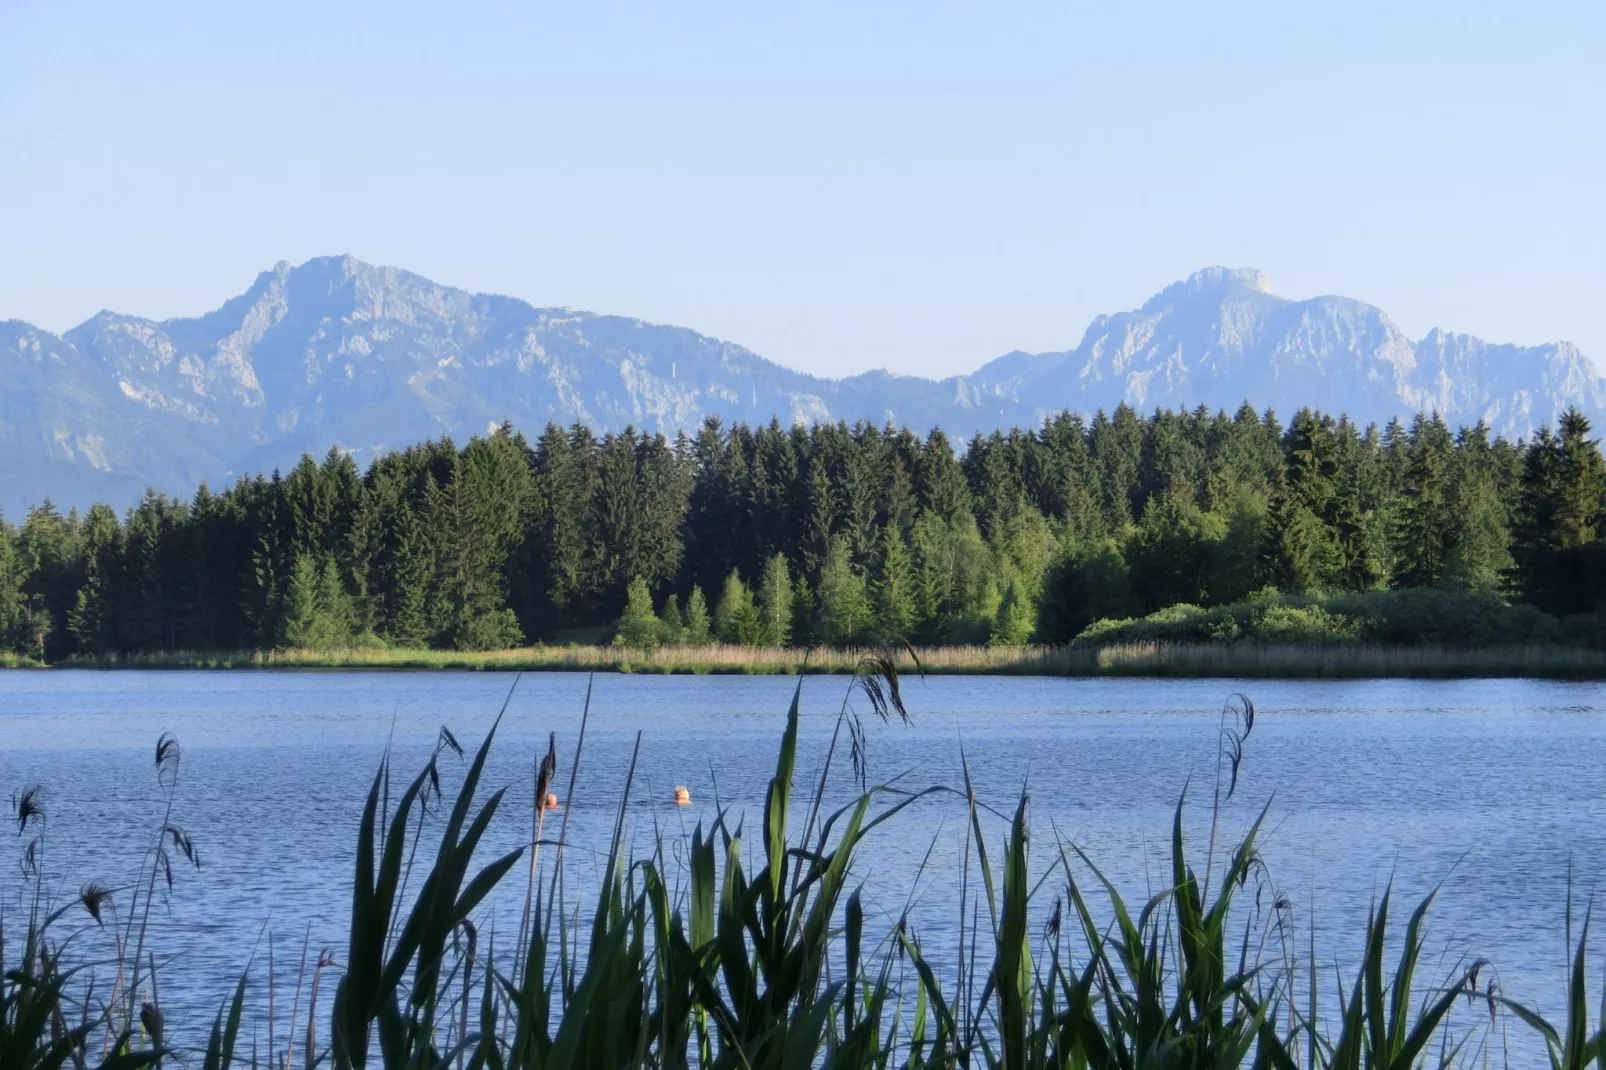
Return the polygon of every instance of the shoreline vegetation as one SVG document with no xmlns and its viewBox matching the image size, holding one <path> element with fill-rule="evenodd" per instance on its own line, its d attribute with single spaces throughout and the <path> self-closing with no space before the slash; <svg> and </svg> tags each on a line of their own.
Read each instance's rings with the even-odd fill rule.
<svg viewBox="0 0 1606 1070">
<path fill-rule="evenodd" d="M 1408 678 L 1448 679 L 1506 677 L 1606 680 L 1606 651 L 1556 643 L 1510 643 L 1476 647 L 1345 642 L 1216 642 L 1145 640 L 1101 645 L 1025 646 L 952 646 L 881 651 L 906 675 L 1030 675 L 1079 677 L 1258 678 L 1321 679 Z M 856 671 L 867 651 L 857 648 L 781 648 L 719 644 L 636 648 L 608 644 L 479 651 L 380 648 L 162 652 L 75 657 L 56 664 L 54 668 L 160 670 L 588 671 L 667 675 L 759 675 L 848 674 Z M 44 667 L 11 660 L 12 667 Z"/>
<path fill-rule="evenodd" d="M 1126 406 L 1086 421 L 1074 412 L 956 444 L 941 432 L 871 426 L 706 423 L 694 436 L 547 426 L 534 441 L 507 425 L 460 445 L 449 437 L 376 456 L 364 470 L 342 450 L 184 500 L 153 492 L 122 516 L 104 504 L 63 513 L 47 500 L 14 526 L 0 518 L 0 650 L 36 664 L 322 663 L 338 657 L 297 652 L 390 649 L 407 654 L 338 654 L 341 663 L 625 666 L 787 671 L 803 649 L 954 648 L 927 658 L 935 671 L 1092 671 L 1322 675 L 1598 672 L 1596 656 L 1550 648 L 1606 651 L 1606 464 L 1587 418 L 1573 411 L 1524 442 L 1492 438 L 1483 425 L 1455 430 L 1431 414 L 1377 428 L 1302 408 L 1286 425 L 1271 411 L 1139 413 Z M 622 649 L 728 645 L 736 654 L 548 653 L 553 648 L 611 642 Z"/>
<path fill-rule="evenodd" d="M 825 805 L 835 740 L 818 777 L 798 774 L 799 680 L 755 832 L 744 839 L 745 813 L 719 810 L 676 838 L 660 830 L 645 846 L 627 833 L 639 735 L 596 890 L 566 882 L 567 813 L 544 824 L 546 791 L 562 784 L 556 735 L 531 782 L 493 791 L 483 781 L 496 727 L 471 756 L 444 726 L 434 755 L 409 784 L 383 762 L 371 782 L 356 838 L 348 949 L 306 949 L 276 983 L 273 960 L 242 962 L 237 982 L 214 990 L 212 1029 L 168 1013 L 182 959 L 157 963 L 150 909 L 200 857 L 200 846 L 170 818 L 179 783 L 179 743 L 169 734 L 157 743 L 155 772 L 166 808 L 133 884 L 117 888 L 92 880 L 77 896 L 55 897 L 41 862 L 48 820 L 39 785 L 15 795 L 24 895 L 0 899 L 0 1035 L 11 1066 L 159 1070 L 165 1059 L 206 1070 L 367 1067 L 725 1070 L 826 1066 L 841 1070 L 1031 1070 L 1176 1066 L 1314 1070 L 1511 1065 L 1512 1039 L 1544 1049 L 1552 1066 L 1599 1070 L 1606 1058 L 1585 921 L 1575 932 L 1575 903 L 1557 904 L 1555 941 L 1572 958 L 1559 1018 L 1502 993 L 1495 963 L 1466 954 L 1435 959 L 1426 923 L 1435 892 L 1408 910 L 1385 885 L 1360 925 L 1317 938 L 1314 901 L 1282 888 L 1257 845 L 1270 811 L 1241 800 L 1240 765 L 1256 721 L 1250 699 L 1234 695 L 1221 712 L 1214 784 L 1177 801 L 1169 835 L 1169 882 L 1135 901 L 1020 796 L 990 806 L 963 766 L 947 786 L 872 786 L 854 746 L 855 798 L 834 811 Z M 878 859 L 874 831 L 915 805 L 952 810 L 945 835 L 964 840 L 956 909 L 958 955 L 934 948 L 909 913 L 888 914 L 860 882 Z M 851 683 L 867 700 L 866 720 L 909 722 L 896 672 L 872 663 Z M 493 860 L 481 845 L 506 821 L 529 822 L 532 839 Z M 499 887 L 518 920 L 511 951 L 485 904 Z M 845 702 L 836 731 L 857 741 L 868 728 Z M 563 796 L 573 799 L 581 765 L 578 741 Z M 1210 816 L 1208 837 L 1191 831 L 1190 806 Z"/>
</svg>

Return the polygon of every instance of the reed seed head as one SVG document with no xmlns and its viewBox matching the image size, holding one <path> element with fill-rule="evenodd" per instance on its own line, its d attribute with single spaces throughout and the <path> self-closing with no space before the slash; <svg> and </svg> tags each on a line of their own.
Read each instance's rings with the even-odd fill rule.
<svg viewBox="0 0 1606 1070">
<path fill-rule="evenodd" d="M 106 885 L 97 881 L 92 881 L 85 884 L 80 891 L 79 899 L 81 904 L 99 926 L 102 922 L 102 912 L 104 905 L 112 899 L 112 892 Z"/>
<path fill-rule="evenodd" d="M 26 832 L 30 825 L 42 821 L 46 815 L 43 800 L 43 789 L 41 785 L 35 784 L 24 788 L 13 795 L 13 805 L 17 822 L 19 838 Z"/>
</svg>

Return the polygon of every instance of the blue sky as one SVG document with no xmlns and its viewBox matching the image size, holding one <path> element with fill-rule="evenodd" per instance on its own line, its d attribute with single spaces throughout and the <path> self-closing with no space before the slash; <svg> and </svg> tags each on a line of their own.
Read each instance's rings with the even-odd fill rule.
<svg viewBox="0 0 1606 1070">
<path fill-rule="evenodd" d="M 963 372 L 1004 351 L 1074 346 L 1092 315 L 1136 306 L 1165 284 L 1209 263 L 1261 267 L 1284 296 L 1342 293 L 1381 305 L 1414 337 L 1437 325 L 1524 344 L 1565 337 L 1606 363 L 1606 3 L 904 4 L 721 5 L 300 3 L 97 4 L 0 0 L 0 314 L 63 330 L 103 307 L 162 317 L 212 309 L 274 262 L 343 251 L 469 288 L 691 326 L 798 368 L 834 375 L 877 366 L 920 375 Z"/>
</svg>

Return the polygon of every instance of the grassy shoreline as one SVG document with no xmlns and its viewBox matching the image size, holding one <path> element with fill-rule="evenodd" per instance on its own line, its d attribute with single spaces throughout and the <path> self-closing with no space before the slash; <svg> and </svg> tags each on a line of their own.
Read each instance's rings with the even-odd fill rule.
<svg viewBox="0 0 1606 1070">
<path fill-rule="evenodd" d="M 1149 676 L 1199 678 L 1449 678 L 1520 677 L 1606 680 L 1606 652 L 1558 644 L 1512 644 L 1472 647 L 1348 643 L 1314 644 L 1236 642 L 1194 643 L 1152 641 L 1102 645 L 1003 647 L 965 646 L 918 649 L 920 671 L 930 675 L 1044 675 L 1090 677 Z M 584 671 L 661 674 L 797 675 L 849 673 L 857 669 L 863 650 L 712 646 L 639 649 L 601 645 L 527 648 L 483 652 L 381 649 L 237 651 L 183 651 L 70 659 L 53 667 L 103 669 L 148 669 Z M 915 662 L 907 651 L 899 651 L 894 659 L 902 672 L 915 671 Z"/>
</svg>

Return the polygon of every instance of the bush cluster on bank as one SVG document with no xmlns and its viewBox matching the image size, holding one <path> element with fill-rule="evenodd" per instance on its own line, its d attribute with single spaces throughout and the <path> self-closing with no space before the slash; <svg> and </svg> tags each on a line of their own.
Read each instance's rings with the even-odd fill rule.
<svg viewBox="0 0 1606 1070">
<path fill-rule="evenodd" d="M 1348 592 L 1322 596 L 1286 595 L 1270 589 L 1238 602 L 1210 607 L 1177 604 L 1142 617 L 1098 620 L 1075 637 L 1078 647 L 1151 642 L 1188 643 L 1237 642 L 1289 644 L 1380 644 L 1410 646 L 1488 646 L 1518 644 L 1558 644 L 1606 648 L 1606 623 L 1595 613 L 1558 618 L 1529 605 L 1509 604 L 1495 594 L 1424 589 Z"/>
</svg>

